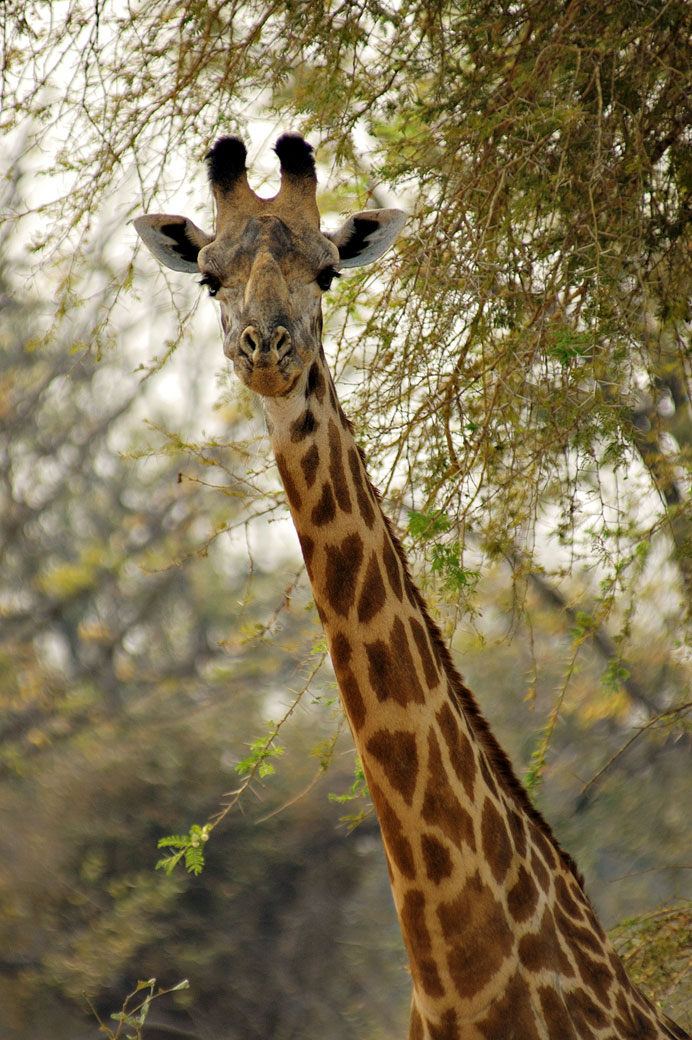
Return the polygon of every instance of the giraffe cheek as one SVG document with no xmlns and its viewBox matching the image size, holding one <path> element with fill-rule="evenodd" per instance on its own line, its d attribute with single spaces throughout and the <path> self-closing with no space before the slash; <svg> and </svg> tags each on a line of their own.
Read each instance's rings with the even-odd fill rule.
<svg viewBox="0 0 692 1040">
<path fill-rule="evenodd" d="M 312 321 L 299 318 L 294 318 L 292 330 L 294 346 L 299 357 L 304 364 L 309 364 L 317 355 L 321 341 L 321 335 Z"/>
<path fill-rule="evenodd" d="M 225 356 L 230 360 L 234 361 L 237 354 L 237 334 L 230 321 L 227 317 L 222 314 L 221 319 L 224 336 L 223 343 L 223 351 Z"/>
</svg>

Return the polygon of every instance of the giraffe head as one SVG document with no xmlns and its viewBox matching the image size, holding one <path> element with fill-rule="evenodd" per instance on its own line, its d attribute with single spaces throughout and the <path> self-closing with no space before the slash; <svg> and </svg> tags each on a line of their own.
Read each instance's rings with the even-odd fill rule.
<svg viewBox="0 0 692 1040">
<path fill-rule="evenodd" d="M 154 255 L 172 270 L 201 273 L 201 281 L 220 304 L 225 353 L 233 362 L 236 373 L 249 388 L 265 396 L 285 396 L 298 390 L 321 346 L 321 297 L 341 268 L 360 266 L 376 259 L 390 246 L 403 226 L 405 215 L 396 209 L 367 210 L 350 217 L 335 232 L 321 232 L 316 197 L 316 174 L 312 147 L 297 134 L 283 134 L 274 146 L 281 165 L 281 188 L 270 200 L 258 197 L 249 186 L 245 167 L 246 149 L 237 137 L 220 138 L 206 157 L 217 213 L 215 235 L 207 234 L 184 216 L 157 214 L 142 216 L 134 221 L 137 232 Z"/>
</svg>

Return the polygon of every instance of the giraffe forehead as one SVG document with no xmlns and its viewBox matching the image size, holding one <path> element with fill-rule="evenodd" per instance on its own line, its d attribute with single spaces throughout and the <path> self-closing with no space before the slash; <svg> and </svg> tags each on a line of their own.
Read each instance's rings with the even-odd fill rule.
<svg viewBox="0 0 692 1040">
<path fill-rule="evenodd" d="M 259 258 L 275 260 L 284 269 L 293 266 L 318 270 L 323 267 L 338 261 L 338 252 L 333 244 L 317 230 L 300 222 L 293 225 L 283 216 L 269 214 L 253 215 L 235 222 L 226 222 L 218 231 L 216 239 L 200 252 L 200 267 L 209 267 L 220 272 L 232 268 L 239 269 L 243 267 L 248 271 Z"/>
</svg>

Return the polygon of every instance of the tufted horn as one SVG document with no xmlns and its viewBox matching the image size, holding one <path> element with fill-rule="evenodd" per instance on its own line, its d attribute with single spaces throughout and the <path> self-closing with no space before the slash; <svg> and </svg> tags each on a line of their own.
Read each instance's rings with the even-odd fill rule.
<svg viewBox="0 0 692 1040">
<path fill-rule="evenodd" d="M 292 212 L 304 215 L 310 222 L 319 228 L 319 214 L 316 201 L 316 191 L 317 181 L 315 164 L 312 146 L 296 133 L 284 133 L 277 141 L 274 149 L 279 159 L 281 168 L 281 187 L 275 201 L 279 208 L 290 207 Z"/>
<path fill-rule="evenodd" d="M 209 178 L 219 211 L 227 207 L 232 207 L 234 211 L 253 212 L 257 209 L 260 201 L 248 184 L 245 161 L 247 153 L 245 146 L 239 138 L 230 136 L 218 139 L 206 157 Z"/>
</svg>

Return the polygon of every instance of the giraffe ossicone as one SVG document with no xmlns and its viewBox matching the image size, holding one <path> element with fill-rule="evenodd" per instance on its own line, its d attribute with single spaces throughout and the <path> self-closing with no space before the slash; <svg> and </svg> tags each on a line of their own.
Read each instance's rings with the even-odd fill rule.
<svg viewBox="0 0 692 1040">
<path fill-rule="evenodd" d="M 459 674 L 411 576 L 401 547 L 384 513 L 338 400 L 322 349 L 321 295 L 342 269 L 374 261 L 393 244 L 406 219 L 398 209 L 366 210 L 349 218 L 334 232 L 321 231 L 316 198 L 316 172 L 312 148 L 297 134 L 284 134 L 275 145 L 281 168 L 281 189 L 272 199 L 258 198 L 247 181 L 245 145 L 237 138 L 221 138 L 206 157 L 217 214 L 214 234 L 205 233 L 184 217 L 159 214 L 139 217 L 134 226 L 155 257 L 174 270 L 198 274 L 220 305 L 225 351 L 242 383 L 263 396 L 268 429 L 346 710 L 381 827 L 395 903 L 409 957 L 414 988 L 408 1040 L 689 1040 L 685 1032 L 669 1020 L 634 986 L 596 918 L 575 867 L 525 793 Z"/>
</svg>

